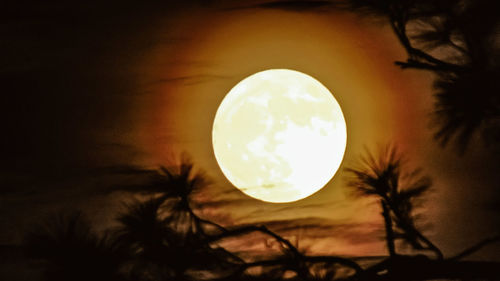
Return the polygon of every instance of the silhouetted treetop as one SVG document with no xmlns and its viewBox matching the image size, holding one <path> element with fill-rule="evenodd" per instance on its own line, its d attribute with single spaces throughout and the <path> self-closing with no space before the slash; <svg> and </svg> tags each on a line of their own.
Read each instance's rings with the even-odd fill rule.
<svg viewBox="0 0 500 281">
<path fill-rule="evenodd" d="M 421 175 L 420 170 L 405 171 L 406 167 L 401 155 L 394 146 L 385 146 L 375 155 L 369 152 L 360 158 L 360 164 L 355 168 L 348 168 L 346 169 L 350 176 L 348 179 L 348 186 L 354 189 L 355 194 L 374 197 L 379 199 L 380 201 L 386 229 L 386 237 L 388 249 L 393 257 L 396 253 L 394 241 L 399 238 L 408 243 L 416 250 L 422 250 L 426 249 L 434 252 L 439 259 L 443 257 L 441 251 L 427 238 L 418 230 L 415 224 L 416 217 L 414 211 L 415 203 L 431 186 L 431 182 L 430 178 Z"/>
</svg>

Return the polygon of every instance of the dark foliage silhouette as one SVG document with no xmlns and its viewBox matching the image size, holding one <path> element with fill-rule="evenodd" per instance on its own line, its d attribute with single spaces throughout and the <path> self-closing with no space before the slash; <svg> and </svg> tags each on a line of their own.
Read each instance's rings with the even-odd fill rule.
<svg viewBox="0 0 500 281">
<path fill-rule="evenodd" d="M 409 173 L 405 173 L 403 168 L 404 164 L 403 160 L 394 146 L 388 146 L 380 150 L 380 155 L 376 157 L 369 153 L 361 159 L 361 164 L 359 168 L 350 168 L 346 170 L 353 175 L 349 180 L 348 185 L 354 188 L 357 193 L 364 196 L 375 196 L 380 200 L 381 208 L 385 223 L 387 244 L 390 255 L 394 256 L 396 252 L 394 241 L 399 238 L 411 245 L 416 250 L 428 250 L 433 251 L 438 258 L 443 259 L 441 251 L 415 227 L 414 202 L 425 192 L 431 187 L 431 182 L 429 178 L 420 175 L 418 170 Z"/>
<path fill-rule="evenodd" d="M 210 221 L 200 218 L 191 207 L 190 196 L 209 182 L 204 174 L 199 171 L 195 172 L 192 162 L 184 155 L 178 164 L 168 168 L 163 167 L 153 174 L 148 184 L 136 186 L 125 186 L 121 189 L 157 196 L 150 200 L 132 205 L 126 213 L 118 218 L 122 225 L 119 231 L 119 241 L 128 241 L 132 245 L 140 245 L 136 251 L 143 255 L 147 244 L 153 244 L 153 256 L 161 258 L 157 259 L 167 263 L 177 275 L 176 279 L 180 277 L 180 272 L 185 272 L 190 269 L 218 271 L 216 275 L 226 275 L 231 278 L 241 278 L 247 269 L 254 267 L 264 267 L 266 276 L 270 277 L 279 273 L 291 272 L 304 278 L 310 274 L 304 262 L 315 263 L 341 264 L 359 271 L 359 266 L 355 263 L 346 259 L 330 257 L 307 257 L 303 255 L 288 241 L 263 226 L 239 226 L 228 229 Z M 283 249 L 283 255 L 274 259 L 252 263 L 246 263 L 235 255 L 230 253 L 219 247 L 212 247 L 216 242 L 229 237 L 236 237 L 254 232 L 258 232 L 268 236 L 278 241 Z M 155 252 L 162 248 L 161 252 L 175 259 L 175 262 Z M 192 268 L 196 264 L 205 266 L 205 268 Z M 148 233 L 144 238 L 144 232 Z"/>
<path fill-rule="evenodd" d="M 444 146 L 453 139 L 460 153 L 465 151 L 471 139 L 475 136 L 481 137 L 487 145 L 497 145 L 500 139 L 500 101 L 498 94 L 500 89 L 497 82 L 500 72 L 500 45 L 498 41 L 498 31 L 500 27 L 500 18 L 497 13 L 500 8 L 499 1 L 479 0 L 425 0 L 421 1 L 407 0 L 389 0 L 385 1 L 367 0 L 349 0 L 349 9 L 387 19 L 399 41 L 409 55 L 406 61 L 397 61 L 396 64 L 402 68 L 410 68 L 426 70 L 435 74 L 435 105 L 432 119 L 435 129 L 435 138 Z"/>
<path fill-rule="evenodd" d="M 117 240 L 120 246 L 124 248 L 131 258 L 128 270 L 128 276 L 135 276 L 136 280 L 140 276 L 156 276 L 151 280 L 156 280 L 164 278 L 179 280 L 190 279 L 189 274 L 202 270 L 209 270 L 213 272 L 224 270 L 228 270 L 235 261 L 230 254 L 221 248 L 213 248 L 203 240 L 204 236 L 199 233 L 185 232 L 180 232 L 178 228 L 172 228 L 170 219 L 161 218 L 161 205 L 164 198 L 155 198 L 142 202 L 138 202 L 130 206 L 127 212 L 119 216 L 118 220 L 121 224 L 116 231 Z"/>
<path fill-rule="evenodd" d="M 440 249 L 427 238 L 416 226 L 415 204 L 420 198 L 432 186 L 429 178 L 421 175 L 420 170 L 406 171 L 404 159 L 394 146 L 389 145 L 380 149 L 376 155 L 369 152 L 361 158 L 358 167 L 346 169 L 349 174 L 348 184 L 357 196 L 376 197 L 380 203 L 386 232 L 386 242 L 390 257 L 383 261 L 363 270 L 357 277 L 363 280 L 429 280 L 442 278 L 449 279 L 470 280 L 468 279 L 498 280 L 497 262 L 479 262 L 461 261 L 459 260 L 473 253 L 490 243 L 498 242 L 499 237 L 497 236 L 484 240 L 455 256 L 445 259 Z M 398 253 L 395 241 L 400 239 L 410 245 L 416 251 L 428 250 L 434 254 L 432 258 L 424 254 L 412 255 Z"/>
<path fill-rule="evenodd" d="M 56 217 L 48 223 L 35 229 L 26 236 L 26 248 L 32 257 L 46 261 L 46 280 L 130 280 L 147 281 L 174 280 L 211 280 L 224 281 L 253 280 L 421 280 L 446 279 L 469 279 L 498 280 L 497 269 L 500 264 L 495 262 L 473 262 L 460 260 L 483 247 L 499 240 L 496 236 L 480 242 L 453 257 L 445 259 L 438 248 L 419 231 L 415 223 L 414 209 L 416 201 L 430 188 L 430 180 L 416 172 L 407 173 L 400 156 L 393 147 L 387 147 L 377 156 L 369 154 L 361 160 L 360 167 L 348 169 L 351 175 L 348 184 L 359 195 L 379 198 L 386 227 L 386 239 L 389 250 L 389 257 L 368 267 L 362 267 L 355 259 L 335 256 L 313 256 L 304 254 L 289 241 L 262 225 L 242 225 L 224 227 L 198 216 L 191 207 L 192 194 L 209 183 L 203 173 L 195 171 L 192 163 L 185 158 L 177 165 L 150 173 L 132 173 L 152 176 L 146 184 L 118 188 L 139 194 L 146 198 L 128 203 L 125 210 L 117 216 L 118 225 L 103 235 L 94 234 L 89 223 L 78 213 Z M 240 239 L 257 232 L 277 242 L 281 249 L 280 253 L 246 260 L 220 246 L 220 242 L 226 239 Z M 402 254 L 397 246 L 398 239 L 407 242 L 419 255 Z M 432 252 L 433 256 L 423 255 Z"/>
<path fill-rule="evenodd" d="M 126 248 L 135 261 L 130 266 L 129 276 L 157 276 L 151 280 L 164 279 L 191 280 L 202 271 L 208 271 L 220 275 L 229 270 L 240 261 L 237 257 L 222 248 L 209 245 L 207 238 L 210 233 L 219 234 L 223 228 L 215 223 L 203 219 L 196 215 L 190 205 L 190 196 L 193 192 L 209 183 L 203 173 L 194 171 L 193 165 L 185 155 L 178 166 L 173 166 L 168 168 L 162 167 L 155 173 L 153 173 L 148 183 L 143 185 L 123 187 L 127 190 L 139 192 L 153 197 L 143 202 L 136 202 L 128 206 L 127 211 L 119 216 L 118 220 L 121 225 L 116 231 L 117 238 L 121 246 Z"/>
<path fill-rule="evenodd" d="M 212 222 L 201 218 L 194 212 L 190 201 L 194 193 L 207 186 L 210 182 L 207 176 L 201 171 L 195 171 L 193 164 L 187 155 L 184 154 L 169 167 L 161 167 L 155 171 L 149 171 L 149 180 L 146 184 L 121 186 L 117 187 L 117 189 L 144 194 L 144 195 L 157 196 L 157 200 L 158 208 L 161 208 L 163 212 L 167 217 L 163 219 L 174 228 L 185 228 L 178 230 L 188 233 L 198 233 L 203 235 L 220 232 L 224 228 Z"/>
<path fill-rule="evenodd" d="M 123 256 L 113 239 L 108 233 L 100 236 L 93 232 L 89 223 L 80 212 L 73 212 L 68 214 L 58 214 L 52 217 L 44 223 L 38 226 L 26 235 L 25 242 L 25 246 L 28 256 L 46 260 L 46 267 L 45 276 L 47 280 L 61 281 L 72 280 L 119 280 L 118 275 L 119 267 L 123 261 Z"/>
</svg>

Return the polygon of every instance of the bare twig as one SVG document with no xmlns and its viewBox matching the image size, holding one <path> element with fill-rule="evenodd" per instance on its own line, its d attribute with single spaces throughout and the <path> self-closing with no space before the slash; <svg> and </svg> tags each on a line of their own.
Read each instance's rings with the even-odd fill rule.
<svg viewBox="0 0 500 281">
<path fill-rule="evenodd" d="M 250 225 L 228 230 L 218 235 L 215 235 L 209 238 L 208 237 L 208 242 L 214 242 L 225 238 L 239 236 L 254 232 L 259 232 L 268 235 L 272 237 L 276 240 L 284 245 L 287 249 L 291 251 L 291 253 L 297 256 L 301 255 L 297 248 L 293 246 L 291 242 L 275 233 L 270 230 L 264 226 L 258 226 Z"/>
<path fill-rule="evenodd" d="M 454 256 L 449 258 L 449 260 L 459 260 L 472 254 L 473 254 L 482 248 L 488 245 L 493 243 L 500 242 L 500 234 L 489 238 L 487 238 L 464 250 L 458 254 Z"/>
</svg>

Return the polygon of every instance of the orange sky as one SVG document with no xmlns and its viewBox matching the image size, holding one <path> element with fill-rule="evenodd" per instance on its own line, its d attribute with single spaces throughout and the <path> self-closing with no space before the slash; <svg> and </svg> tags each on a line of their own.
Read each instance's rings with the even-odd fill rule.
<svg viewBox="0 0 500 281">
<path fill-rule="evenodd" d="M 134 143 L 145 150 L 144 157 L 136 160 L 145 165 L 162 164 L 173 152 L 186 151 L 191 155 L 197 165 L 207 171 L 215 183 L 211 191 L 214 198 L 225 192 L 235 190 L 223 176 L 216 163 L 211 145 L 211 128 L 217 107 L 229 90 L 242 79 L 258 71 L 274 68 L 285 68 L 297 70 L 313 76 L 330 89 L 340 104 L 345 115 L 348 134 L 347 150 L 342 167 L 356 162 L 357 156 L 364 151 L 364 147 L 396 140 L 409 146 L 408 140 L 414 136 L 411 131 L 425 127 L 425 121 L 414 117 L 422 114 L 422 106 L 416 97 L 422 89 L 407 86 L 429 83 L 428 78 L 401 71 L 392 64 L 394 60 L 404 58 L 404 53 L 391 33 L 384 27 L 371 20 L 364 20 L 352 14 L 332 11 L 325 13 L 300 13 L 273 10 L 243 11 L 222 11 L 207 13 L 192 11 L 176 23 L 178 28 L 170 29 L 167 21 L 165 28 L 159 25 L 156 36 L 160 38 L 182 38 L 189 34 L 188 38 L 175 44 L 159 44 L 146 55 L 140 65 L 143 75 L 138 83 L 146 93 L 137 100 Z M 344 174 L 341 169 L 327 186 L 309 198 L 287 205 L 296 207 L 302 211 L 279 212 L 283 205 L 273 205 L 248 198 L 247 204 L 226 205 L 221 212 L 229 212 L 240 221 L 268 219 L 295 219 L 317 216 L 331 219 L 336 222 L 356 224 L 380 221 L 378 211 L 348 197 L 342 178 Z M 357 246 L 355 254 L 373 254 L 384 245 L 380 243 Z M 238 192 L 231 193 L 235 200 L 247 200 L 246 196 Z M 346 243 L 343 250 L 352 253 L 353 245 Z M 319 206 L 315 208 L 306 207 L 310 205 Z"/>
<path fill-rule="evenodd" d="M 59 5 L 32 7 L 37 17 L 11 20 L 7 26 L 10 43 L 2 47 L 7 59 L 2 66 L 10 88 L 9 107 L 3 112 L 4 128 L 11 136 L 5 151 L 6 185 L 14 186 L 20 191 L 1 198 L 0 211 L 13 215 L 0 218 L 1 227 L 15 223 L 26 226 L 45 210 L 53 210 L 62 205 L 87 207 L 93 216 L 104 225 L 113 218 L 106 208 L 117 208 L 120 195 L 95 196 L 109 181 L 82 173 L 82 169 L 92 169 L 125 163 L 153 167 L 163 164 L 172 154 L 187 151 L 197 166 L 207 171 L 215 183 L 202 196 L 204 200 L 230 199 L 224 204 L 204 211 L 213 218 L 222 222 L 300 219 L 313 217 L 326 218 L 331 222 L 318 221 L 319 233 L 338 230 L 329 239 L 315 245 L 315 251 L 334 251 L 353 254 L 381 254 L 385 246 L 372 232 L 377 230 L 381 220 L 377 207 L 349 197 L 341 170 L 326 187 L 309 198 L 290 204 L 268 204 L 249 198 L 234 189 L 224 177 L 216 164 L 211 145 L 211 129 L 216 110 L 226 93 L 237 83 L 249 75 L 269 68 L 289 68 L 314 76 L 334 94 L 345 115 L 348 137 L 346 154 L 341 168 L 354 164 L 366 146 L 393 141 L 406 151 L 414 166 L 422 166 L 434 180 L 434 189 L 429 195 L 425 210 L 426 221 L 432 226 L 427 230 L 445 252 L 450 254 L 491 232 L 496 216 L 485 207 L 494 188 L 480 188 L 492 183 L 487 179 L 497 171 L 482 170 L 482 162 L 495 157 L 473 147 L 468 155 L 460 157 L 448 149 L 443 149 L 434 141 L 428 124 L 432 106 L 432 76 L 421 71 L 399 69 L 392 62 L 405 59 L 406 55 L 389 28 L 380 21 L 328 8 L 310 11 L 259 8 L 226 9 L 234 1 L 216 1 L 220 5 L 181 4 L 145 5 L 140 9 L 127 2 L 117 12 L 113 4 L 103 7 L 81 2 L 79 7 Z M 9 241 L 20 237 L 8 228 L 0 240 Z"/>
</svg>

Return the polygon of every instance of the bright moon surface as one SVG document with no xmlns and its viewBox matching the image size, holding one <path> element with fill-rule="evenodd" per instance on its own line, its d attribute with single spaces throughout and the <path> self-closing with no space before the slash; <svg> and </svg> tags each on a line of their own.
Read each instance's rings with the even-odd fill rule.
<svg viewBox="0 0 500 281">
<path fill-rule="evenodd" d="M 212 141 L 216 159 L 224 175 L 230 182 L 244 193 L 254 198 L 269 202 L 279 203 L 296 201 L 305 198 L 318 191 L 329 182 L 338 169 L 342 161 L 346 146 L 346 124 L 340 106 L 328 89 L 313 77 L 297 71 L 282 69 L 271 69 L 254 74 L 246 78 L 233 87 L 220 104 L 213 123 Z"/>
</svg>

